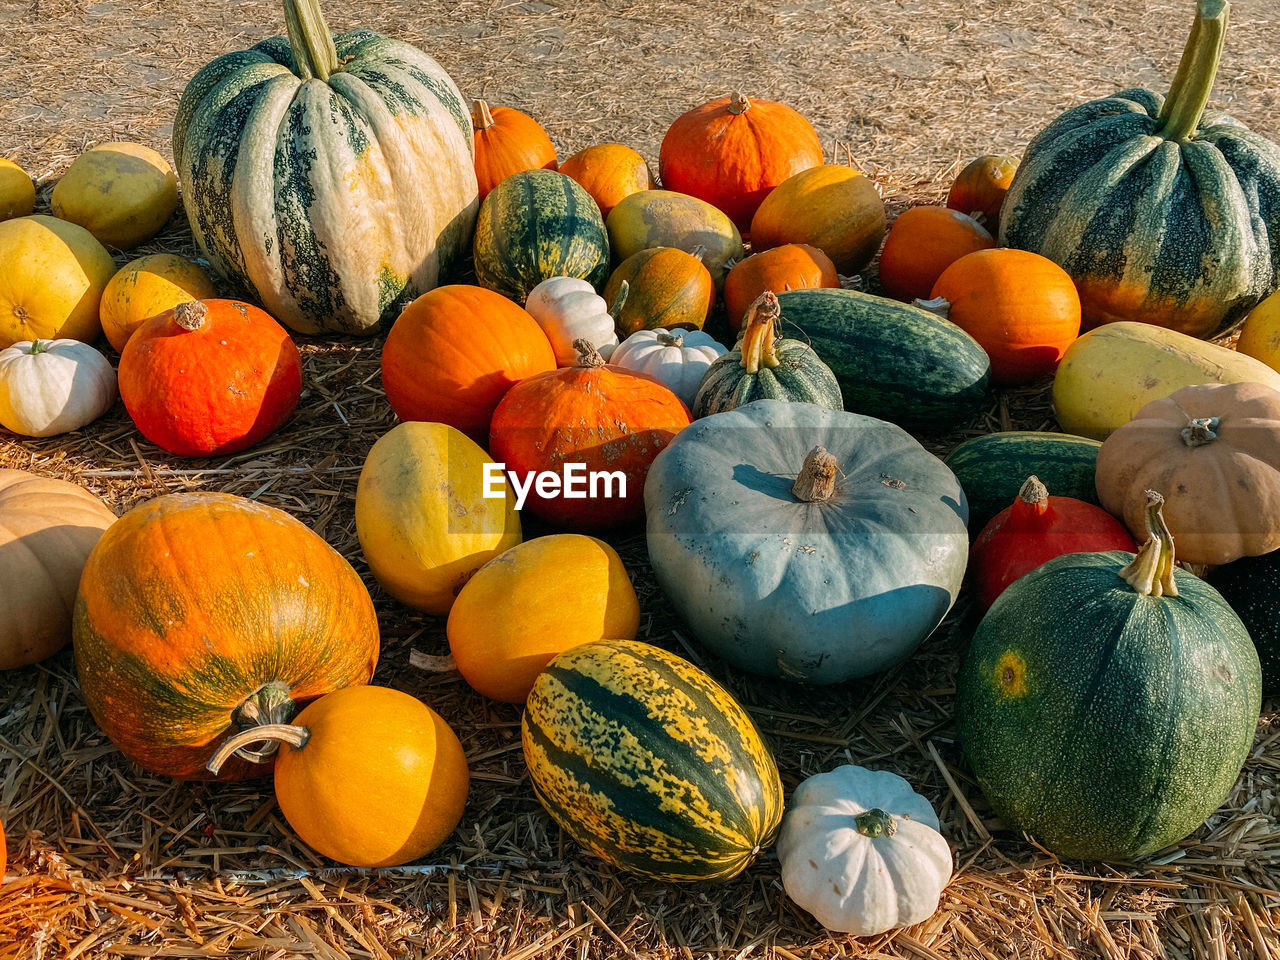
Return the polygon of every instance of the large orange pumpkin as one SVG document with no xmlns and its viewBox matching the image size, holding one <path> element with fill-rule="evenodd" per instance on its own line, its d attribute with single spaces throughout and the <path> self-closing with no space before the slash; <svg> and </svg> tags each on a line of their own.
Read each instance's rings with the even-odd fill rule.
<svg viewBox="0 0 1280 960">
<path fill-rule="evenodd" d="M 441 286 L 415 299 L 403 310 L 387 337 L 381 356 L 382 383 L 388 400 L 401 421 L 443 422 L 485 443 L 493 410 L 511 385 L 530 376 L 557 368 L 551 344 L 535 319 L 513 301 L 486 289 L 468 285 Z"/>
<path fill-rule="evenodd" d="M 736 264 L 727 275 L 724 291 L 725 303 L 731 328 L 735 333 L 740 330 L 748 310 L 758 297 L 767 290 L 775 293 L 810 288 L 836 288 L 840 286 L 836 268 L 829 257 L 818 248 L 804 244 L 786 244 L 753 255 Z"/>
<path fill-rule="evenodd" d="M 879 276 L 885 291 L 892 297 L 907 301 L 929 298 L 933 286 L 946 268 L 962 257 L 975 251 L 995 247 L 995 241 L 991 233 L 967 215 L 945 207 L 921 206 L 904 211 L 892 224 L 881 253 Z"/>
<path fill-rule="evenodd" d="M 539 483 L 528 490 L 527 507 L 538 517 L 578 532 L 616 527 L 639 519 L 644 513 L 643 485 L 653 459 L 690 420 L 689 411 L 670 389 L 651 377 L 606 364 L 588 340 L 577 340 L 574 345 L 579 352 L 578 364 L 528 378 L 510 389 L 493 415 L 489 452 L 523 483 L 544 472 L 560 476 L 559 490 Z M 568 464 L 583 464 L 584 478 L 575 481 L 566 474 Z M 571 481 L 587 496 L 573 497 L 561 495 Z"/>
<path fill-rule="evenodd" d="M 745 235 L 748 231 L 755 213 L 770 191 L 798 172 L 823 164 L 822 146 L 811 124 L 799 113 L 784 104 L 760 99 L 752 100 L 738 92 L 729 97 L 722 97 L 682 114 L 669 128 L 660 147 L 659 175 L 665 189 L 698 197 L 723 211 Z"/>
<path fill-rule="evenodd" d="M 555 149 L 544 129 L 530 116 L 512 108 L 502 107 L 491 107 L 483 100 L 474 100 L 472 111 L 475 153 L 474 162 L 481 201 L 497 184 L 513 174 L 532 169 L 557 169 L 557 161 Z"/>
<path fill-rule="evenodd" d="M 871 262 L 884 239 L 886 227 L 885 206 L 874 182 L 848 166 L 827 164 L 797 173 L 769 193 L 754 215 L 750 229 L 752 249 L 757 252 L 786 244 L 807 244 L 822 250 L 842 274 L 855 275 Z"/>
<path fill-rule="evenodd" d="M 297 702 L 308 701 L 335 689 L 369 682 L 379 654 L 378 624 L 371 599 L 355 569 L 319 536 L 282 510 L 222 493 L 181 493 L 154 498 L 134 508 L 109 527 L 89 557 L 80 581 L 72 625 L 75 661 L 84 698 L 96 722 L 127 757 L 153 773 L 180 778 L 206 777 L 205 765 L 227 733 L 240 726 L 288 721 Z M 267 771 L 243 751 L 220 772 L 225 780 Z"/>
<path fill-rule="evenodd" d="M 634 193 L 653 188 L 654 181 L 647 162 L 638 152 L 622 144 L 606 143 L 588 147 L 568 158 L 559 165 L 559 171 L 577 181 L 596 202 L 600 209 L 602 217 L 606 219 L 618 202 Z"/>
<path fill-rule="evenodd" d="M 637 252 L 622 262 L 613 272 L 606 285 L 603 296 L 615 318 L 620 337 L 624 339 L 640 329 L 701 329 L 714 303 L 715 287 L 710 273 L 701 261 L 702 249 L 698 247 L 693 255 L 672 247 L 654 247 Z M 617 302 L 623 283 L 627 284 L 627 294 L 619 308 Z"/>
<path fill-rule="evenodd" d="M 968 215 L 981 222 L 994 236 L 998 232 L 999 216 L 1004 199 L 1018 166 L 1016 158 L 1004 155 L 985 155 L 972 160 L 959 174 L 949 190 L 946 207 Z"/>
<path fill-rule="evenodd" d="M 1073 280 L 1059 265 L 1038 254 L 1005 248 L 975 251 L 957 260 L 943 272 L 934 285 L 931 301 L 917 301 L 917 305 L 944 315 L 976 339 L 990 357 L 992 382 L 999 384 L 1015 384 L 1053 373 L 1068 347 L 1080 336 L 1081 303 Z"/>
</svg>

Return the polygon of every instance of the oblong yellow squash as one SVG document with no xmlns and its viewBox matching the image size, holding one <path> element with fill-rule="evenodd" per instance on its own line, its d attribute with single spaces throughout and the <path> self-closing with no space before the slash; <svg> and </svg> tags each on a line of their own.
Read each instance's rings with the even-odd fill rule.
<svg viewBox="0 0 1280 960">
<path fill-rule="evenodd" d="M 153 237 L 166 223 L 177 207 L 178 187 L 175 172 L 160 153 L 144 145 L 122 142 L 114 142 L 95 146 L 79 156 L 55 186 L 51 196 L 51 210 L 55 216 L 83 226 L 106 246 L 129 249 Z"/>
<path fill-rule="evenodd" d="M 823 251 L 833 262 L 840 274 L 853 275 L 868 265 L 878 250 L 886 232 L 885 206 L 873 181 L 845 165 L 827 164 L 796 173 L 773 189 L 755 213 L 750 232 L 754 253 L 792 243 L 808 244 Z"/>
<path fill-rule="evenodd" d="M 1131 419 L 1141 407 L 1152 400 L 1161 399 L 1186 386 L 1216 382 L 1224 383 L 1258 381 L 1280 391 L 1280 374 L 1254 358 L 1183 333 L 1141 322 L 1123 321 L 1103 325 L 1083 335 L 1068 348 L 1056 371 L 1052 393 L 1056 419 L 1065 432 L 1101 440 Z"/>
<path fill-rule="evenodd" d="M 24 170 L 15 163 L 4 158 L 0 158 L 0 221 L 30 215 L 34 208 L 36 193 L 33 180 Z"/>
<path fill-rule="evenodd" d="M 694 197 L 667 190 L 644 190 L 625 197 L 611 211 L 606 222 L 610 248 L 615 263 L 620 263 L 639 251 L 655 247 L 673 247 L 693 254 L 699 246 L 703 247 L 702 262 L 710 272 L 718 292 L 722 289 L 729 262 L 743 259 L 745 252 L 740 231 L 725 214 L 712 205 Z"/>
<path fill-rule="evenodd" d="M 371 571 L 386 591 L 407 605 L 441 617 L 448 613 L 462 585 L 478 568 L 521 541 L 521 530 L 514 497 L 505 481 L 493 485 L 504 496 L 485 498 L 485 465 L 493 462 L 481 447 L 452 426 L 429 422 L 406 422 L 395 427 L 375 443 L 367 456 L 358 481 L 355 510 L 357 536 Z"/>
<path fill-rule="evenodd" d="M 132 333 L 148 319 L 172 309 L 180 303 L 214 298 L 218 295 L 208 274 L 195 263 L 174 254 L 161 253 L 140 257 L 128 263 L 114 275 L 104 291 L 100 306 L 100 318 L 104 333 L 116 352 L 122 351 Z"/>
</svg>

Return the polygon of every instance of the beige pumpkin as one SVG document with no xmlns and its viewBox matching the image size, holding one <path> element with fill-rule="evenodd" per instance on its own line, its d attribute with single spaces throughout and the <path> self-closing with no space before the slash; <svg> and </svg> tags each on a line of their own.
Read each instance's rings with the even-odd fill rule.
<svg viewBox="0 0 1280 960">
<path fill-rule="evenodd" d="M 116 269 L 108 251 L 84 228 L 53 217 L 38 215 L 0 222 L 0 349 L 22 341 L 68 338 L 91 342 L 100 334 L 99 307 L 102 292 Z"/>
<path fill-rule="evenodd" d="M 146 241 L 158 233 L 176 209 L 178 198 L 177 178 L 169 164 L 156 150 L 138 144 L 114 142 L 95 146 L 79 156 L 55 186 L 51 198 L 51 210 L 55 216 L 83 226 L 106 246 L 126 250 Z"/>
<path fill-rule="evenodd" d="M 56 339 L 51 341 L 20 342 L 0 351 L 0 425 L 18 434 L 35 437 L 53 436 L 81 428 L 99 417 L 111 407 L 117 395 L 116 372 L 104 356 L 93 346 L 71 339 Z"/>
<path fill-rule="evenodd" d="M 34 209 L 36 194 L 33 180 L 21 167 L 9 160 L 0 157 L 0 221 L 30 215 Z"/>
<path fill-rule="evenodd" d="M 169 311 L 180 303 L 217 298 L 217 293 L 209 276 L 201 267 L 182 257 L 171 254 L 154 254 L 135 259 L 119 270 L 107 285 L 100 304 L 100 318 L 104 334 L 115 350 L 121 352 L 133 332 L 150 318 Z"/>
<path fill-rule="evenodd" d="M 0 670 L 33 664 L 54 654 L 70 641 L 72 614 L 80 577 L 88 557 L 101 535 L 117 518 L 96 496 L 71 483 L 13 469 L 0 469 L 0 582 L 5 586 L 0 592 Z"/>
</svg>

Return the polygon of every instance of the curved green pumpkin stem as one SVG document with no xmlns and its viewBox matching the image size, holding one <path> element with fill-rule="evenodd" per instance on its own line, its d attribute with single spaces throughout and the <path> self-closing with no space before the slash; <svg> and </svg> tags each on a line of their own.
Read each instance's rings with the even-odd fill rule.
<svg viewBox="0 0 1280 960">
<path fill-rule="evenodd" d="M 743 329 L 741 347 L 741 365 L 749 375 L 756 375 L 762 367 L 776 368 L 781 362 L 776 353 L 776 341 L 775 326 L 780 316 L 780 306 L 776 295 L 771 291 L 765 291 L 748 307 L 746 323 Z"/>
<path fill-rule="evenodd" d="M 251 762 L 263 762 L 276 753 L 281 742 L 287 743 L 296 748 L 303 748 L 309 740 L 310 732 L 309 728 L 288 724 L 270 724 L 255 727 L 242 731 L 227 738 L 206 764 L 206 768 L 216 776 L 232 754 L 247 759 L 258 756 L 264 759 Z M 248 751 L 249 745 L 265 741 L 269 747 L 256 751 Z"/>
<path fill-rule="evenodd" d="M 855 816 L 855 825 L 859 833 L 869 838 L 876 838 L 881 836 L 892 837 L 897 831 L 896 819 L 890 814 L 879 808 L 873 808 Z"/>
<path fill-rule="evenodd" d="M 1170 141 L 1183 142 L 1194 134 L 1207 105 L 1219 65 L 1228 19 L 1229 3 L 1225 0 L 1198 0 L 1196 17 L 1171 88 L 1159 114 L 1159 135 Z"/>
<path fill-rule="evenodd" d="M 1135 559 L 1120 570 L 1119 574 L 1135 591 L 1144 596 L 1178 596 L 1178 591 L 1174 578 L 1175 559 L 1174 540 L 1162 515 L 1163 495 L 1149 489 L 1145 492 L 1147 499 L 1146 516 L 1147 540 L 1140 549 Z"/>
<path fill-rule="evenodd" d="M 613 319 L 616 324 L 630 292 L 630 286 L 627 280 L 622 281 L 612 304 L 608 306 L 607 311 L 608 315 Z"/>
<path fill-rule="evenodd" d="M 37 339 L 32 341 L 31 346 L 28 352 L 29 355 L 37 355 L 48 351 L 48 343 Z"/>
<path fill-rule="evenodd" d="M 284 6 L 287 34 L 297 67 L 297 72 L 303 80 L 316 79 L 327 82 L 331 74 L 339 71 L 340 65 L 333 39 L 317 0 L 284 0 Z"/>
</svg>

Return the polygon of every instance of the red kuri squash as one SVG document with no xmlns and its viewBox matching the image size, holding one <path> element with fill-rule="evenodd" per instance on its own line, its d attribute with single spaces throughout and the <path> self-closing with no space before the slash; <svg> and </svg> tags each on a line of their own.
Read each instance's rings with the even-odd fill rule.
<svg viewBox="0 0 1280 960">
<path fill-rule="evenodd" d="M 520 111 L 506 107 L 491 107 L 483 99 L 473 101 L 472 114 L 475 154 L 474 160 L 480 201 L 501 181 L 513 174 L 532 169 L 557 169 L 556 151 L 544 129 L 536 120 Z"/>
</svg>

